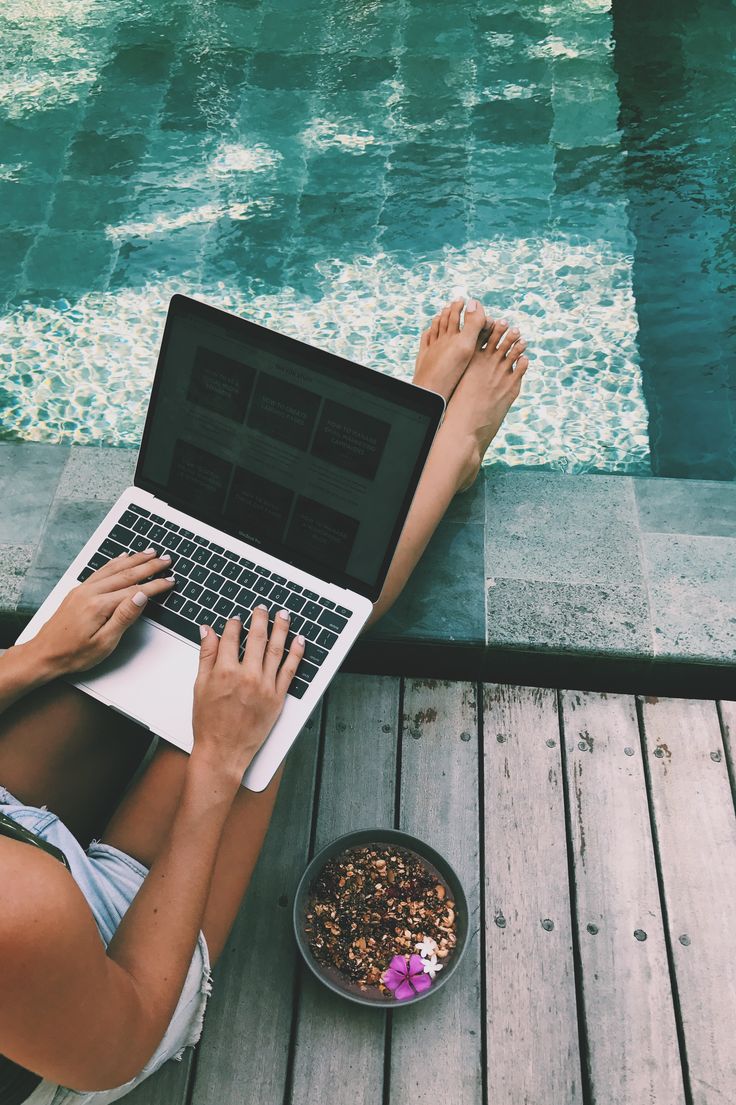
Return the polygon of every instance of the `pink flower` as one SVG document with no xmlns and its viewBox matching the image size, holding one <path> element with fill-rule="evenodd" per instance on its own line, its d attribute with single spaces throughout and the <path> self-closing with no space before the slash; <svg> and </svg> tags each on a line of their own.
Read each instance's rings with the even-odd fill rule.
<svg viewBox="0 0 736 1105">
<path fill-rule="evenodd" d="M 431 985 L 431 980 L 424 970 L 424 963 L 420 956 L 413 954 L 407 963 L 405 956 L 398 955 L 393 957 L 389 966 L 382 976 L 383 983 L 392 992 L 397 1000 L 406 1000 L 417 994 L 427 990 Z"/>
</svg>

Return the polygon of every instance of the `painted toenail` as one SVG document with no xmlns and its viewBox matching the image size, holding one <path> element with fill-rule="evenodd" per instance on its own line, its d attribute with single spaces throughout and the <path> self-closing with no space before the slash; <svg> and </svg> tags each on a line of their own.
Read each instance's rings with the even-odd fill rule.
<svg viewBox="0 0 736 1105">
<path fill-rule="evenodd" d="M 478 306 L 478 302 L 474 299 L 470 299 L 466 306 L 466 314 L 475 312 Z"/>
</svg>

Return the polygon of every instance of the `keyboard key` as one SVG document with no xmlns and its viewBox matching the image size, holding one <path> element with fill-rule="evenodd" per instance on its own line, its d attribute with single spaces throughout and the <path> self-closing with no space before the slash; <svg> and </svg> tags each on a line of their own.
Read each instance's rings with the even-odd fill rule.
<svg viewBox="0 0 736 1105">
<path fill-rule="evenodd" d="M 217 616 L 213 610 L 202 609 L 197 619 L 199 625 L 203 624 L 212 625 L 217 618 Z"/>
<path fill-rule="evenodd" d="M 270 581 L 262 578 L 258 578 L 255 583 L 253 589 L 258 595 L 263 596 L 269 595 L 272 589 L 273 585 Z"/>
<path fill-rule="evenodd" d="M 136 535 L 131 542 L 131 547 L 134 552 L 141 552 L 151 547 L 150 542 L 147 537 L 140 535 Z"/>
<path fill-rule="evenodd" d="M 149 603 L 146 608 L 145 616 L 157 623 L 175 632 L 186 639 L 199 643 L 200 637 L 198 625 L 183 618 L 181 614 L 170 609 L 166 606 L 154 603 Z"/>
<path fill-rule="evenodd" d="M 154 525 L 149 532 L 148 536 L 151 543 L 158 543 L 162 542 L 167 533 L 166 529 L 161 525 Z"/>
<path fill-rule="evenodd" d="M 251 588 L 258 578 L 259 578 L 256 573 L 248 569 L 242 571 L 238 579 L 238 580 L 243 586 Z"/>
<path fill-rule="evenodd" d="M 308 683 L 311 682 L 318 671 L 317 667 L 304 659 L 300 663 L 297 671 L 296 676 Z"/>
<path fill-rule="evenodd" d="M 210 550 L 216 553 L 221 554 L 225 551 L 223 547 L 212 542 L 209 542 L 209 546 Z"/>
<path fill-rule="evenodd" d="M 192 559 L 198 563 L 205 564 L 209 561 L 211 553 L 204 546 L 197 546 L 192 555 Z"/>
<path fill-rule="evenodd" d="M 165 548 L 172 549 L 177 548 L 181 541 L 181 537 L 177 534 L 173 532 L 168 532 L 164 537 L 162 543 Z"/>
<path fill-rule="evenodd" d="M 214 608 L 216 613 L 227 618 L 230 616 L 234 608 L 234 604 L 229 600 L 225 598 L 220 598 Z"/>
<path fill-rule="evenodd" d="M 153 523 L 164 524 L 164 518 L 154 514 L 150 514 L 150 517 Z"/>
<path fill-rule="evenodd" d="M 278 585 L 271 590 L 270 597 L 272 601 L 279 604 L 283 604 L 289 595 L 288 588 Z"/>
<path fill-rule="evenodd" d="M 119 524 L 131 528 L 137 523 L 138 519 L 137 515 L 129 510 L 125 510 L 120 517 Z"/>
<path fill-rule="evenodd" d="M 107 563 L 108 563 L 110 558 L 99 552 L 97 552 L 92 557 L 88 565 L 90 567 L 95 571 L 102 567 Z"/>
<path fill-rule="evenodd" d="M 201 546 L 206 547 L 209 545 L 206 539 L 196 534 L 193 539 L 198 544 Z"/>
<path fill-rule="evenodd" d="M 93 570 L 89 567 L 85 567 L 79 574 L 77 578 L 79 582 L 82 582 L 88 578 L 93 574 Z"/>
<path fill-rule="evenodd" d="M 232 580 L 227 580 L 220 589 L 220 594 L 226 598 L 235 599 L 241 589 L 238 583 Z"/>
<path fill-rule="evenodd" d="M 179 611 L 185 603 L 186 600 L 182 594 L 178 594 L 175 590 L 171 590 L 164 600 L 164 605 L 170 609 L 175 611 Z"/>
<path fill-rule="evenodd" d="M 183 539 L 178 547 L 179 555 L 186 557 L 191 557 L 197 547 L 191 540 Z"/>
<path fill-rule="evenodd" d="M 99 552 L 111 559 L 119 555 L 127 550 L 121 545 L 107 537 L 100 547 Z"/>
<path fill-rule="evenodd" d="M 302 698 L 305 692 L 309 689 L 310 685 L 295 677 L 289 687 L 287 694 L 288 694 L 298 699 Z"/>
<path fill-rule="evenodd" d="M 229 560 L 237 563 L 239 559 L 238 555 L 229 550 L 225 550 L 224 555 Z"/>
<path fill-rule="evenodd" d="M 319 665 L 326 659 L 328 652 L 319 645 L 311 641 L 306 641 L 305 645 L 304 658 L 314 664 Z"/>
<path fill-rule="evenodd" d="M 301 629 L 301 633 L 309 640 L 316 640 L 323 631 L 319 626 L 312 622 L 306 622 Z"/>
<path fill-rule="evenodd" d="M 240 604 L 250 609 L 257 603 L 259 597 L 252 591 L 245 587 L 242 587 L 236 597 L 236 601 Z"/>
<path fill-rule="evenodd" d="M 113 540 L 120 542 L 128 547 L 132 547 L 132 543 L 136 536 L 131 530 L 119 524 L 115 524 L 112 528 L 109 535 Z"/>
<path fill-rule="evenodd" d="M 319 601 L 321 605 L 325 608 L 332 610 L 336 609 L 336 604 L 330 600 L 325 599 L 320 597 Z"/>
<path fill-rule="evenodd" d="M 352 615 L 352 611 L 346 608 L 337 605 L 336 609 L 336 613 L 346 618 L 350 618 Z"/>
<path fill-rule="evenodd" d="M 204 565 L 196 564 L 189 573 L 189 577 L 197 583 L 204 583 L 208 579 L 209 573 L 208 569 Z"/>
<path fill-rule="evenodd" d="M 177 532 L 179 531 L 179 526 L 168 520 L 164 521 L 164 526 L 168 529 Z"/>
<path fill-rule="evenodd" d="M 193 532 L 186 529 L 182 527 L 179 531 L 182 537 L 189 539 L 192 539 L 194 536 Z"/>
<path fill-rule="evenodd" d="M 223 575 L 232 580 L 237 580 L 241 573 L 241 569 L 237 562 L 228 561 L 222 570 Z"/>
<path fill-rule="evenodd" d="M 270 578 L 277 584 L 285 584 L 287 581 L 285 577 L 272 573 Z"/>
<path fill-rule="evenodd" d="M 292 614 L 290 618 L 290 629 L 294 635 L 300 631 L 305 619 L 300 614 Z"/>
<path fill-rule="evenodd" d="M 326 628 L 338 633 L 347 625 L 347 620 L 332 610 L 324 610 L 320 615 L 318 619 L 319 624 Z"/>
<path fill-rule="evenodd" d="M 203 591 L 203 587 L 199 584 L 189 581 L 183 590 L 183 595 L 188 599 L 195 600 L 199 599 Z"/>
<path fill-rule="evenodd" d="M 226 562 L 225 558 L 219 555 L 213 555 L 208 562 L 208 565 L 213 572 L 221 572 L 225 566 Z"/>
<path fill-rule="evenodd" d="M 197 603 L 189 599 L 185 604 L 181 611 L 182 617 L 192 621 L 196 620 L 198 614 L 201 609 Z"/>
<path fill-rule="evenodd" d="M 302 593 L 303 589 L 301 586 L 291 582 L 290 581 L 288 585 L 292 591 L 298 593 Z"/>
<path fill-rule="evenodd" d="M 323 609 L 317 602 L 309 601 L 303 608 L 303 613 L 306 618 L 314 620 L 318 618 Z"/>
<path fill-rule="evenodd" d="M 201 594 L 198 600 L 202 606 L 209 609 L 213 609 L 220 596 L 214 591 L 206 588 Z"/>
<path fill-rule="evenodd" d="M 242 557 L 238 561 L 241 567 L 248 569 L 253 569 L 255 566 L 254 562 Z"/>
<path fill-rule="evenodd" d="M 319 644 L 329 649 L 336 643 L 338 635 L 324 628 L 317 639 Z"/>
<path fill-rule="evenodd" d="M 299 612 L 305 604 L 305 600 L 302 596 L 294 594 L 290 594 L 286 602 L 286 606 L 290 611 Z"/>
<path fill-rule="evenodd" d="M 212 624 L 215 631 L 220 637 L 223 632 L 226 625 L 226 619 L 220 615 Z"/>
<path fill-rule="evenodd" d="M 219 592 L 226 581 L 225 581 L 224 577 L 215 572 L 209 570 L 209 565 L 208 568 L 208 573 L 206 583 L 207 587 Z"/>
<path fill-rule="evenodd" d="M 127 509 L 131 511 L 140 516 L 148 517 L 150 512 L 136 504 L 130 504 Z"/>
<path fill-rule="evenodd" d="M 319 595 L 311 590 L 303 589 L 303 593 L 306 599 L 312 600 L 319 601 Z"/>
<path fill-rule="evenodd" d="M 152 528 L 152 524 L 150 520 L 143 518 L 138 518 L 134 524 L 133 529 L 136 533 L 147 534 Z"/>
<path fill-rule="evenodd" d="M 189 576 L 195 565 L 193 561 L 181 555 L 181 546 L 178 552 L 179 554 L 177 558 L 177 571 L 180 575 Z"/>
</svg>

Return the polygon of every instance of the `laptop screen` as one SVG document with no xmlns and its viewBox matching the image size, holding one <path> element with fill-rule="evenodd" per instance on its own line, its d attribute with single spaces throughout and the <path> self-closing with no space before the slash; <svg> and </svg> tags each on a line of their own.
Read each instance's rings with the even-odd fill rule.
<svg viewBox="0 0 736 1105">
<path fill-rule="evenodd" d="M 356 590 L 374 600 L 378 596 L 444 404 L 438 395 L 340 358 L 185 297 L 175 295 L 170 306 L 136 474 L 136 483 L 174 506 L 329 581 Z"/>
</svg>

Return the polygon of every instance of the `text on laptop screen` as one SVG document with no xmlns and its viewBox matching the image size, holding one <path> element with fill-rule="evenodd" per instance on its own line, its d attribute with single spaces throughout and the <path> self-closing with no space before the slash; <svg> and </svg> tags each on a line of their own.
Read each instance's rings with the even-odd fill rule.
<svg viewBox="0 0 736 1105">
<path fill-rule="evenodd" d="M 184 317 L 172 320 L 164 361 L 160 366 L 141 464 L 143 481 L 156 485 L 158 496 L 246 541 L 329 579 L 332 572 L 372 586 L 378 578 L 432 418 L 352 382 L 325 360 L 314 367 L 288 360 L 255 343 L 249 344 L 222 328 Z"/>
</svg>

